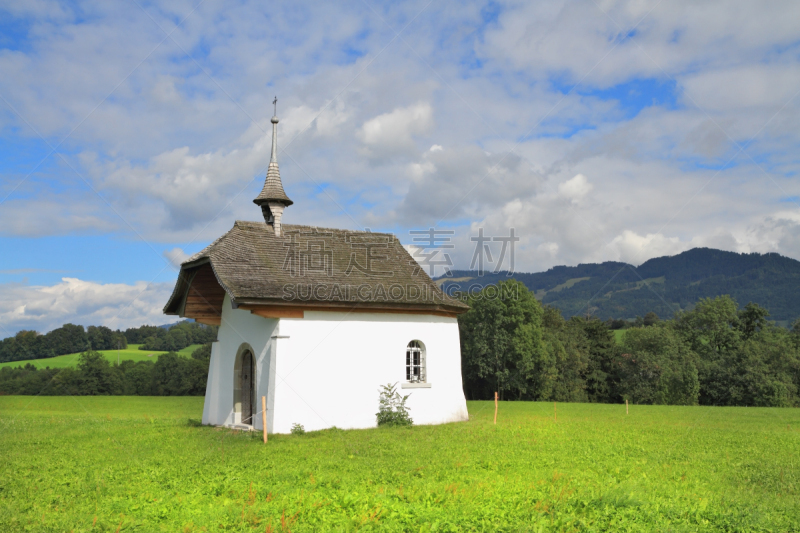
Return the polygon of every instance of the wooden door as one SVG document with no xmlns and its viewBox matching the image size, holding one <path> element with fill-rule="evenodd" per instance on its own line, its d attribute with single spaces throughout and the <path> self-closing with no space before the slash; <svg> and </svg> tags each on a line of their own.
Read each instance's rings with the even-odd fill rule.
<svg viewBox="0 0 800 533">
<path fill-rule="evenodd" d="M 253 409 L 254 370 L 253 357 L 251 351 L 246 351 L 243 355 L 241 377 L 242 411 L 242 424 L 252 425 Z"/>
</svg>

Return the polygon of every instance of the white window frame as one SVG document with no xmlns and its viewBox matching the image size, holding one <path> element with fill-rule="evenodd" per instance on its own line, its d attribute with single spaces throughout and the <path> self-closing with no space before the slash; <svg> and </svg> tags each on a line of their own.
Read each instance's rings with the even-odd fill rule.
<svg viewBox="0 0 800 533">
<path fill-rule="evenodd" d="M 405 370 L 405 381 L 400 388 L 428 388 L 431 386 L 427 379 L 427 357 L 425 344 L 418 340 L 411 340 L 406 347 Z"/>
</svg>

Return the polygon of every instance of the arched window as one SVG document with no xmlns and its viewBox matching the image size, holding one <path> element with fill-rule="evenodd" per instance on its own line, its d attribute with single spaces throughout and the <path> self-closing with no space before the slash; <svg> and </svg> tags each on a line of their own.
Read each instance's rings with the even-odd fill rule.
<svg viewBox="0 0 800 533">
<path fill-rule="evenodd" d="M 424 344 L 420 341 L 416 340 L 412 340 L 407 346 L 406 355 L 406 381 L 410 383 L 426 383 L 427 379 L 426 370 L 426 357 Z"/>
</svg>

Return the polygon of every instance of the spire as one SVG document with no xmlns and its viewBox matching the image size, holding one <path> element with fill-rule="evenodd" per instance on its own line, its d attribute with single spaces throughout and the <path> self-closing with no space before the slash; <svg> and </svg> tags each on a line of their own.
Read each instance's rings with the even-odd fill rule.
<svg viewBox="0 0 800 533">
<path fill-rule="evenodd" d="M 280 236 L 280 222 L 284 208 L 293 204 L 284 191 L 281 181 L 277 159 L 277 125 L 279 121 L 277 114 L 277 96 L 272 102 L 275 107 L 274 114 L 271 121 L 273 127 L 272 140 L 272 151 L 264 186 L 261 192 L 253 202 L 261 207 L 263 216 L 268 224 L 273 226 L 276 236 Z"/>
</svg>

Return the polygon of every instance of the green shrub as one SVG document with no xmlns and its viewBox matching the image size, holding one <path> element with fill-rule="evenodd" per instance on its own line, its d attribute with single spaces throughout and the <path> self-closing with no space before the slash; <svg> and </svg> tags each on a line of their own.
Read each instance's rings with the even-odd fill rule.
<svg viewBox="0 0 800 533">
<path fill-rule="evenodd" d="M 301 435 L 305 434 L 305 431 L 304 426 L 298 423 L 294 423 L 291 428 L 291 433 L 295 435 Z"/>
<path fill-rule="evenodd" d="M 377 422 L 378 426 L 413 426 L 413 421 L 408 413 L 410 408 L 405 405 L 410 395 L 402 396 L 396 391 L 397 382 L 393 385 L 389 384 L 381 386 L 379 401 L 379 410 L 376 414 Z"/>
</svg>

